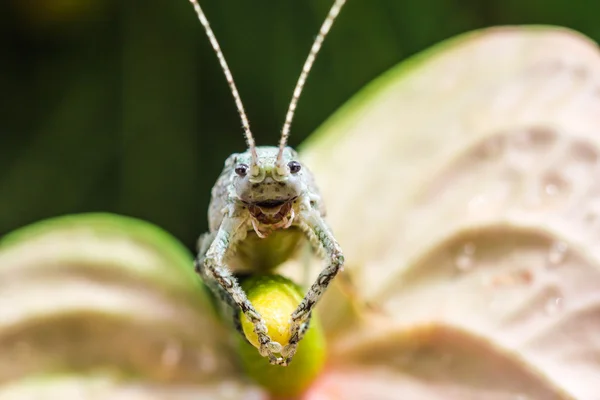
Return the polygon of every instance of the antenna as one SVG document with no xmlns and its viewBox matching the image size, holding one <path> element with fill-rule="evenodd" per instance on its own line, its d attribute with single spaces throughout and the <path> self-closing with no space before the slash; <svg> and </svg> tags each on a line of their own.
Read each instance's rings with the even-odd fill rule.
<svg viewBox="0 0 600 400">
<path fill-rule="evenodd" d="M 256 171 L 257 161 L 257 155 L 255 142 L 251 132 L 248 120 L 238 91 L 227 63 L 216 38 L 205 15 L 200 6 L 197 0 L 189 0 L 193 6 L 200 21 L 216 54 L 221 67 L 224 73 L 232 94 L 239 113 L 248 147 L 251 151 L 252 157 L 252 162 L 251 171 Z"/>
<path fill-rule="evenodd" d="M 279 145 L 279 150 L 277 158 L 277 170 L 282 176 L 288 173 L 283 163 L 283 152 L 287 142 L 292 121 L 296 107 L 306 81 L 308 75 L 325 38 L 346 1 L 347 0 L 335 0 L 325 20 L 322 25 L 305 62 L 295 88 L 293 94 L 286 116 Z"/>
</svg>

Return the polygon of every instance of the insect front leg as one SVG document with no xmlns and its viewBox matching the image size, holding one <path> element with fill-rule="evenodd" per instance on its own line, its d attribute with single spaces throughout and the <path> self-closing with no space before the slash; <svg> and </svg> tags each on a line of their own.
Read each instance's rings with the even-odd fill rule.
<svg viewBox="0 0 600 400">
<path fill-rule="evenodd" d="M 253 306 L 224 262 L 226 254 L 233 244 L 231 238 L 238 234 L 237 230 L 243 229 L 244 221 L 237 218 L 225 218 L 216 234 L 208 234 L 215 236 L 211 243 L 208 236 L 200 239 L 205 243 L 200 243 L 200 248 L 208 242 L 210 243 L 205 254 L 199 253 L 195 263 L 197 271 L 216 296 L 240 309 L 253 325 L 260 345 L 259 352 L 263 357 L 268 357 L 271 364 L 285 365 L 286 361 L 281 357 L 277 357 L 273 353 L 280 353 L 282 349 L 281 345 L 272 341 L 268 334 L 265 322 Z"/>
<path fill-rule="evenodd" d="M 200 276 L 203 282 L 212 292 L 216 300 L 216 306 L 221 314 L 230 321 L 235 328 L 240 334 L 244 335 L 239 314 L 240 309 L 229 294 L 215 279 L 211 279 L 206 273 L 204 266 L 204 259 L 209 248 L 216 236 L 216 232 L 210 232 L 201 235 L 198 241 L 197 251 L 197 256 L 194 262 L 195 270 Z"/>
<path fill-rule="evenodd" d="M 300 225 L 306 233 L 312 246 L 320 252 L 324 252 L 327 263 L 326 267 L 322 270 L 316 280 L 311 286 L 300 304 L 291 316 L 291 334 L 289 342 L 284 348 L 282 352 L 289 363 L 295 352 L 298 344 L 308 329 L 309 324 L 312 311 L 332 280 L 338 273 L 343 268 L 344 258 L 340 247 L 330 230 L 318 211 L 313 208 L 300 214 Z"/>
<path fill-rule="evenodd" d="M 204 264 L 207 252 L 210 246 L 214 241 L 216 236 L 216 232 L 211 232 L 203 234 L 199 239 L 197 248 L 198 253 L 194 263 L 196 273 L 198 273 L 207 287 L 212 291 L 218 301 L 225 304 L 230 308 L 236 308 L 237 306 L 228 292 L 219 284 L 217 280 L 208 275 Z"/>
</svg>

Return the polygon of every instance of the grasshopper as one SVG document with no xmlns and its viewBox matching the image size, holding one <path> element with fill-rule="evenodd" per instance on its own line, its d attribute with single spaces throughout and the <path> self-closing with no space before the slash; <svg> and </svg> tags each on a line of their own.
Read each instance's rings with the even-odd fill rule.
<svg viewBox="0 0 600 400">
<path fill-rule="evenodd" d="M 308 168 L 299 161 L 297 152 L 286 145 L 295 109 L 309 72 L 328 32 L 346 0 L 335 0 L 312 46 L 297 83 L 285 119 L 278 147 L 256 146 L 236 85 L 216 38 L 197 0 L 190 0 L 215 52 L 231 91 L 240 116 L 248 148 L 244 153 L 233 154 L 226 159 L 224 168 L 212 190 L 212 196 L 208 212 L 209 232 L 201 236 L 198 242 L 198 254 L 195 260 L 195 270 L 217 298 L 233 313 L 233 320 L 240 310 L 252 324 L 260 345 L 257 351 L 272 364 L 285 366 L 289 364 L 309 325 L 311 313 L 332 280 L 343 268 L 344 258 L 340 247 L 324 219 L 325 209 L 318 189 Z M 269 272 L 291 257 L 300 244 L 307 241 L 327 263 L 290 317 L 290 340 L 285 346 L 271 340 L 263 319 L 250 302 L 233 274 L 243 272 Z M 236 326 L 241 333 L 239 317 Z"/>
</svg>

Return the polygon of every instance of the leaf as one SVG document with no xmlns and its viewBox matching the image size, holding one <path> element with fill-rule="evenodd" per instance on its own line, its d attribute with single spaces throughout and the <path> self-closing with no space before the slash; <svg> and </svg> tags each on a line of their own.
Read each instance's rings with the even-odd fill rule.
<svg viewBox="0 0 600 400">
<path fill-rule="evenodd" d="M 0 241 L 0 352 L 0 398 L 27 399 L 35 393 L 36 397 L 69 398 L 68 393 L 87 393 L 98 398 L 129 398 L 127 394 L 145 399 L 182 398 L 227 398 L 244 395 L 262 397 L 259 391 L 238 380 L 238 368 L 228 355 L 231 349 L 227 333 L 212 314 L 206 293 L 193 272 L 191 255 L 174 238 L 150 224 L 133 219 L 106 214 L 88 214 L 58 218 L 41 222 L 15 232 Z"/>
<path fill-rule="evenodd" d="M 334 115 L 304 147 L 303 157 L 314 172 L 328 207 L 328 219 L 345 252 L 348 272 L 357 284 L 357 296 L 380 308 L 380 314 L 356 316 L 330 292 L 320 314 L 345 323 L 331 337 L 336 368 L 316 386 L 315 391 L 334 392 L 337 398 L 518 399 L 600 399 L 600 252 L 598 248 L 600 212 L 600 56 L 596 45 L 576 32 L 554 27 L 503 27 L 475 32 L 447 41 L 401 65 L 376 80 Z"/>
</svg>

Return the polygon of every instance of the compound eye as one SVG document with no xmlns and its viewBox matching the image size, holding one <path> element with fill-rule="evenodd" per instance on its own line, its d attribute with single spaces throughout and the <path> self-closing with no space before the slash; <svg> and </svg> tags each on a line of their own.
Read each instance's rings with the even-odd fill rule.
<svg viewBox="0 0 600 400">
<path fill-rule="evenodd" d="M 298 173 L 301 169 L 302 168 L 300 163 L 296 161 L 292 161 L 288 163 L 288 167 L 289 167 L 291 173 L 294 174 Z"/>
<path fill-rule="evenodd" d="M 238 176 L 243 177 L 247 175 L 249 168 L 249 166 L 245 164 L 238 164 L 235 168 L 235 172 Z"/>
</svg>

